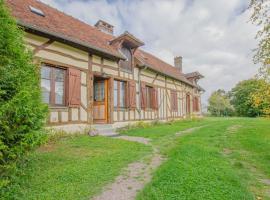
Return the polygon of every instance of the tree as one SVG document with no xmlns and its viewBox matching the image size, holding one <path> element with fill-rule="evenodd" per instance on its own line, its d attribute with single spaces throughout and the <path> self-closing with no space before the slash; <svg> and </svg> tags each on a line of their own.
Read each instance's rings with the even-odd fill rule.
<svg viewBox="0 0 270 200">
<path fill-rule="evenodd" d="M 28 150 L 40 143 L 44 135 L 40 131 L 44 124 L 48 107 L 41 102 L 41 95 L 39 75 L 39 67 L 33 64 L 31 53 L 26 48 L 23 41 L 23 31 L 18 28 L 15 20 L 11 17 L 9 12 L 5 6 L 3 0 L 0 0 L 0 82 L 0 172 L 1 180 L 6 173 L 20 156 Z M 5 181 L 0 182 L 0 189 L 4 182 Z"/>
<path fill-rule="evenodd" d="M 261 84 L 260 80 L 254 79 L 248 79 L 250 80 L 245 80 L 240 82 L 233 88 L 231 92 L 232 94 L 232 101 L 231 101 L 235 109 L 237 114 L 240 116 L 256 117 L 262 114 L 261 110 L 257 107 L 253 107 L 253 100 L 252 95 L 256 92 L 261 88 Z"/>
<path fill-rule="evenodd" d="M 262 65 L 261 70 L 260 68 L 259 76 L 264 78 L 265 79 L 269 82 L 270 82 L 270 5 L 269 0 L 251 0 L 249 8 L 252 9 L 253 13 L 251 17 L 251 20 L 253 24 L 255 24 L 260 27 L 260 30 L 257 32 L 256 39 L 259 39 L 259 43 L 257 48 L 255 50 L 256 52 L 254 56 L 254 62 L 257 63 L 261 63 Z"/>
<path fill-rule="evenodd" d="M 252 106 L 257 109 L 264 115 L 270 117 L 270 83 L 268 83 L 264 80 L 262 78 L 259 82 L 260 87 L 256 91 L 251 94 L 252 100 Z"/>
<path fill-rule="evenodd" d="M 230 103 L 229 95 L 223 90 L 220 90 L 220 89 L 214 92 L 213 92 L 208 100 L 209 103 L 208 110 L 211 114 L 213 116 L 232 116 L 234 111 L 233 107 Z"/>
</svg>

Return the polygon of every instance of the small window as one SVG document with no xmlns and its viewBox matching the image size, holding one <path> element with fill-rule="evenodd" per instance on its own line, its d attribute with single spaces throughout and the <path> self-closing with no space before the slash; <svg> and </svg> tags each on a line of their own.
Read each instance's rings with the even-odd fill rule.
<svg viewBox="0 0 270 200">
<path fill-rule="evenodd" d="M 45 16 L 44 12 L 39 9 L 32 6 L 29 6 L 31 12 L 40 16 L 45 17 Z"/>
<path fill-rule="evenodd" d="M 65 105 L 65 82 L 66 70 L 64 69 L 53 66 L 43 64 L 41 68 L 41 82 L 42 98 L 43 102 L 48 104 L 51 105 L 58 105 L 62 106 Z"/>
<path fill-rule="evenodd" d="M 130 49 L 126 47 L 123 46 L 121 49 L 121 53 L 123 54 L 126 59 L 127 60 L 121 60 L 120 63 L 120 67 L 125 70 L 128 71 L 130 71 L 131 73 L 132 69 L 132 54 Z"/>
<path fill-rule="evenodd" d="M 115 80 L 114 83 L 114 107 L 117 108 L 126 108 L 126 82 L 122 81 Z"/>
</svg>

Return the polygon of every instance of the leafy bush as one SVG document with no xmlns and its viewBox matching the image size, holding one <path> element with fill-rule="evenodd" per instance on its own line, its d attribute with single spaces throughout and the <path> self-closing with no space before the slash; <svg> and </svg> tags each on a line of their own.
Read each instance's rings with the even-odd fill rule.
<svg viewBox="0 0 270 200">
<path fill-rule="evenodd" d="M 41 130 L 45 122 L 48 107 L 41 102 L 41 98 L 39 74 L 39 69 L 32 61 L 32 55 L 25 47 L 23 40 L 23 31 L 18 28 L 15 20 L 11 17 L 9 12 L 5 6 L 3 0 L 0 0 L 0 73 L 0 172 L 1 180 L 4 180 L 4 177 L 8 175 L 9 170 L 13 168 L 18 158 L 26 152 L 36 146 L 40 144 L 44 135 Z M 7 180 L 3 181 L 0 181 L 0 187 L 6 184 Z"/>
<path fill-rule="evenodd" d="M 238 83 L 232 90 L 232 103 L 235 109 L 237 114 L 240 116 L 255 117 L 261 115 L 262 113 L 261 109 L 253 106 L 252 94 L 259 90 L 261 87 L 261 81 L 257 79 L 248 79 L 250 80 L 245 80 Z"/>
</svg>

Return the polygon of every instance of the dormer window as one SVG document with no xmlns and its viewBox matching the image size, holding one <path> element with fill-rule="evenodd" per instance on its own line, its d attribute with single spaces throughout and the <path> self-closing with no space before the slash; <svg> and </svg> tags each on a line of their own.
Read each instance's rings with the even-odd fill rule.
<svg viewBox="0 0 270 200">
<path fill-rule="evenodd" d="M 131 72 L 132 70 L 132 55 L 131 50 L 127 47 L 123 46 L 120 51 L 121 51 L 121 52 L 126 59 L 125 60 L 121 60 L 120 63 L 120 67 L 123 69 Z"/>
<path fill-rule="evenodd" d="M 45 15 L 43 11 L 39 9 L 32 6 L 29 6 L 30 11 L 35 14 L 40 16 L 45 17 Z"/>
</svg>

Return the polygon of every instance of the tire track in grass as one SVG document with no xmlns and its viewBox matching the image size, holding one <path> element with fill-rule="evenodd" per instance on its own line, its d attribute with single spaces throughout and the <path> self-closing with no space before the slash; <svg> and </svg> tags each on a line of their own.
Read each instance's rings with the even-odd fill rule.
<svg viewBox="0 0 270 200">
<path fill-rule="evenodd" d="M 152 172 L 160 166 L 166 159 L 165 157 L 161 155 L 159 149 L 153 146 L 153 152 L 150 156 L 146 157 L 140 161 L 129 164 L 127 168 L 123 171 L 121 175 L 117 177 L 113 183 L 104 188 L 103 192 L 101 194 L 94 197 L 93 200 L 131 200 L 135 199 L 138 192 L 143 189 L 145 185 L 151 181 L 152 176 Z M 116 139 L 121 139 L 136 142 L 142 143 L 146 145 L 151 145 L 150 139 L 141 137 L 125 136 L 117 136 Z M 177 132 L 173 137 L 173 138 L 181 136 L 184 134 L 192 133 L 192 132 L 205 126 L 201 126 L 199 127 L 195 127 L 187 129 L 183 131 Z"/>
</svg>

